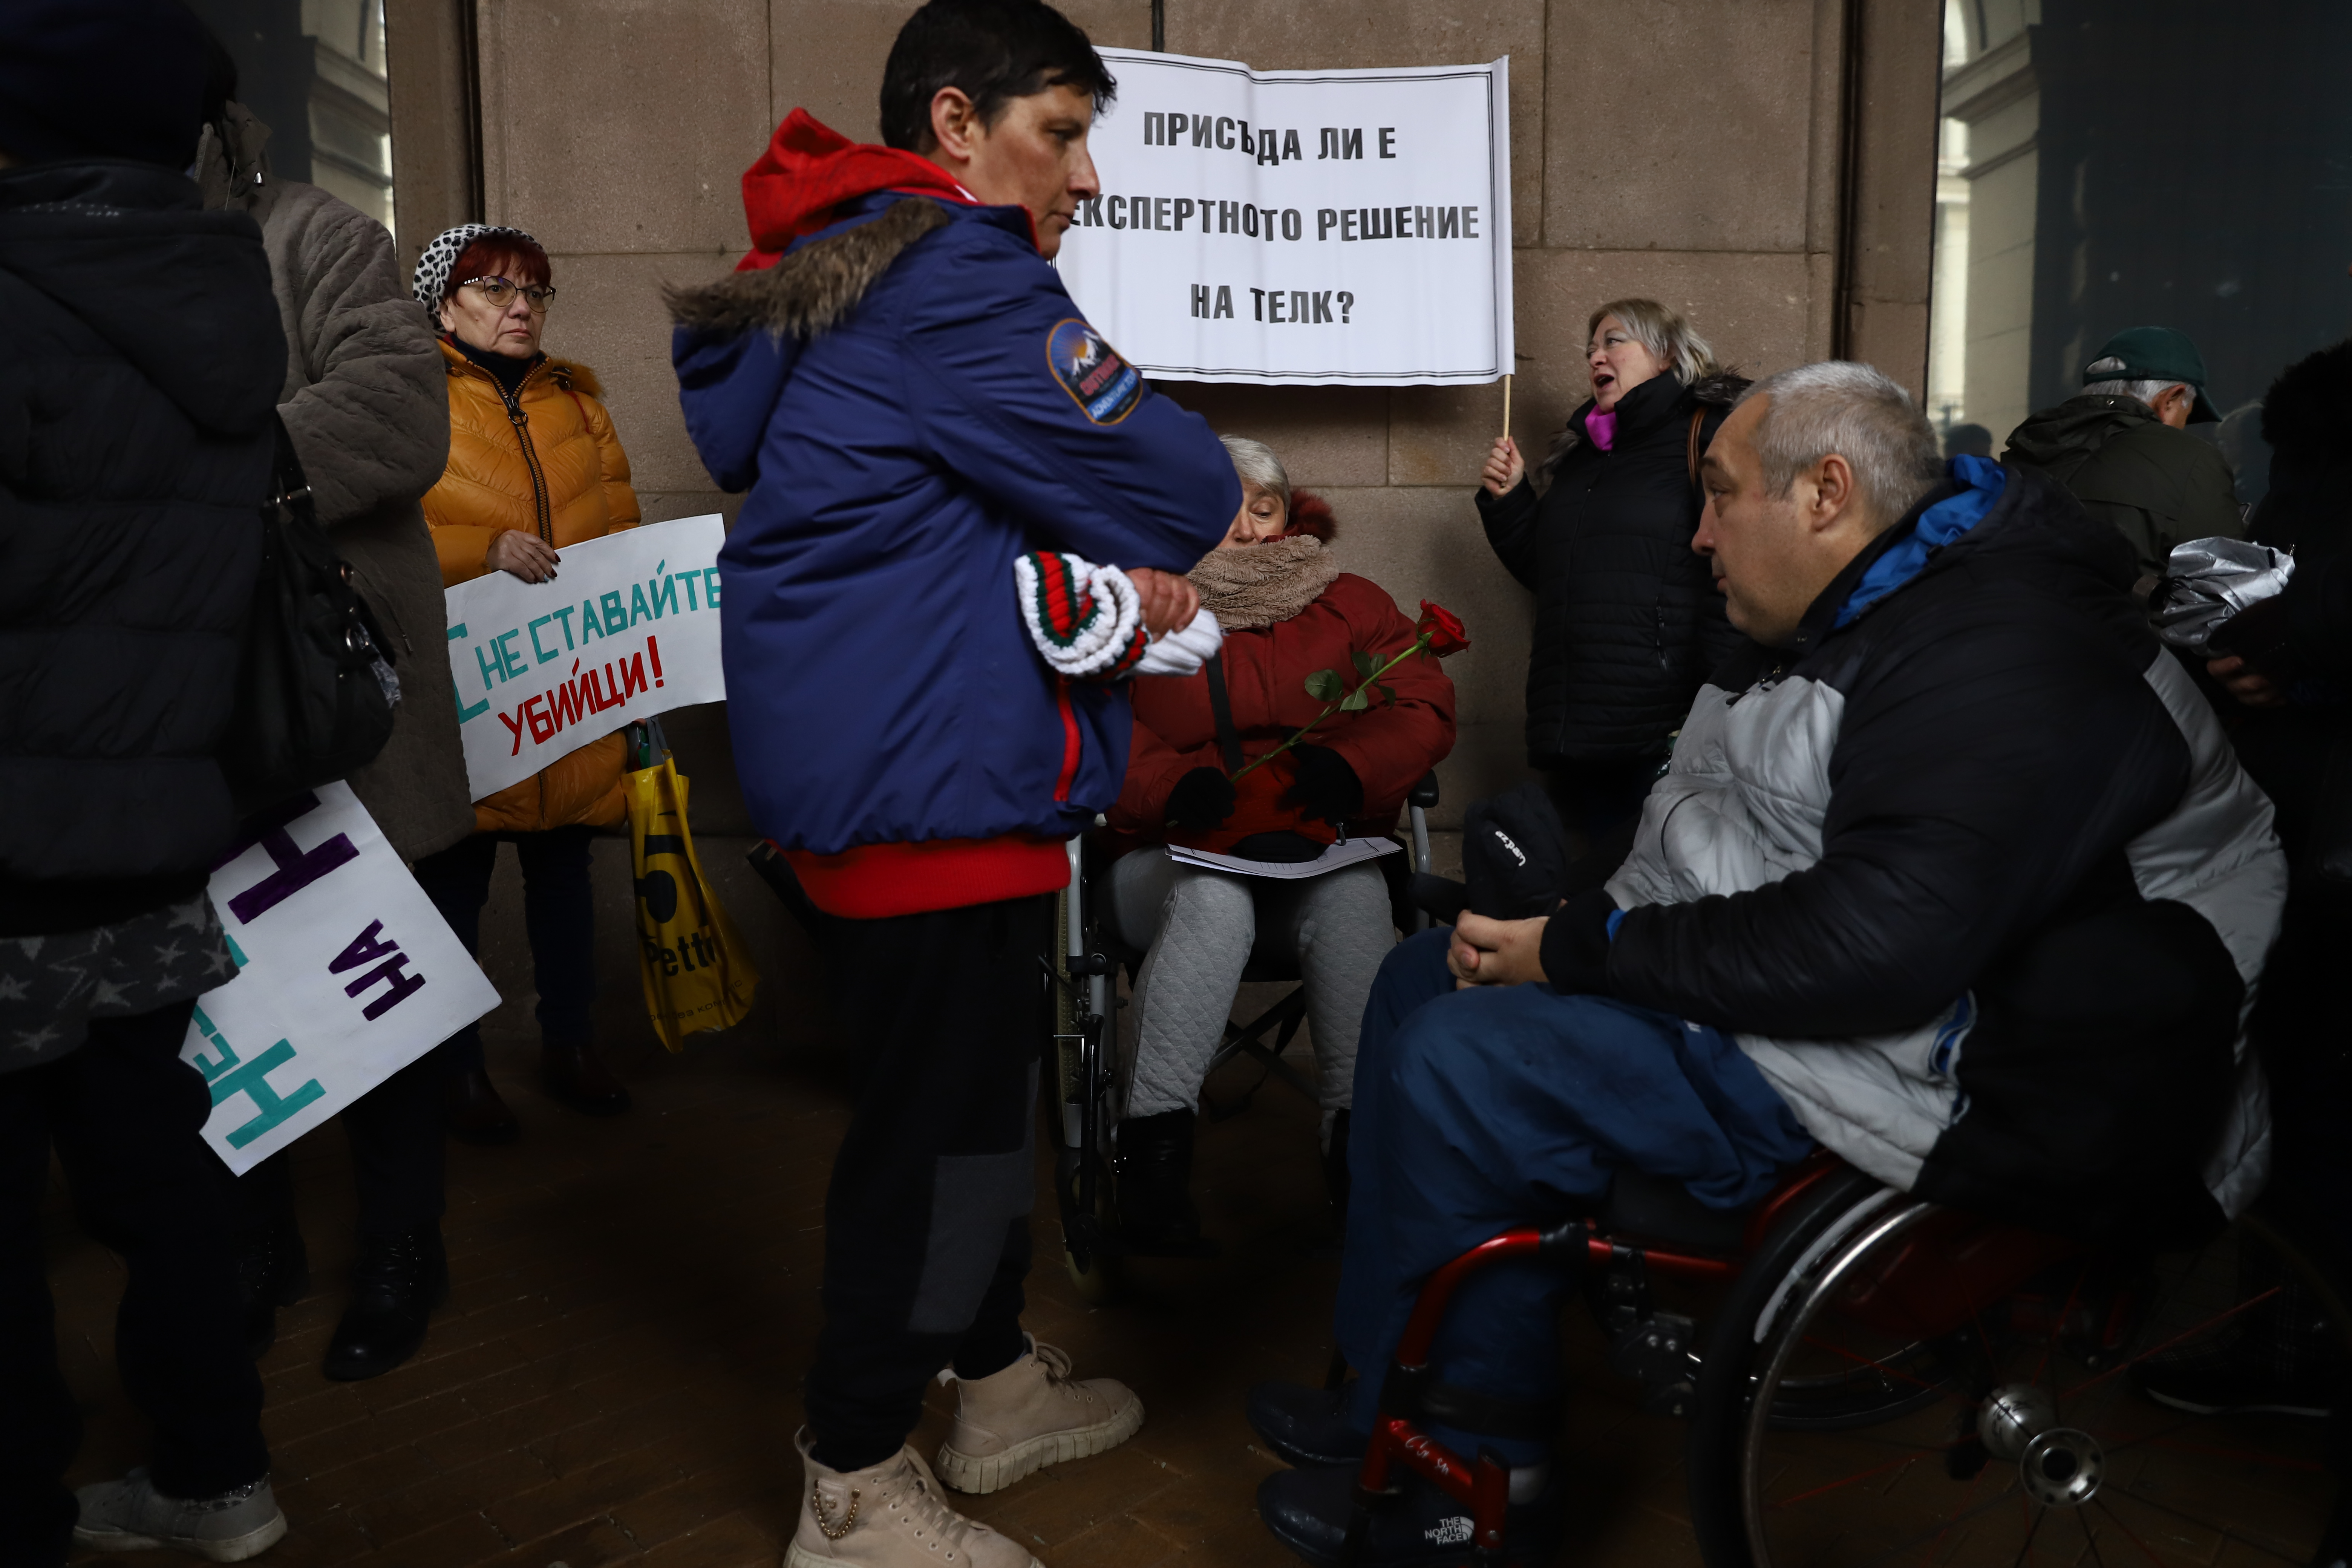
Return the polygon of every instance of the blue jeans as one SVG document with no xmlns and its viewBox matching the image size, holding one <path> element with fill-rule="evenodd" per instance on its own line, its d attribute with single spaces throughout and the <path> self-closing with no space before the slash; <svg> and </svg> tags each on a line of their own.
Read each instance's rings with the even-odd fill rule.
<svg viewBox="0 0 2352 1568">
<path fill-rule="evenodd" d="M 1456 991 L 1444 962 L 1449 931 L 1441 927 L 1412 938 L 1391 952 L 1373 984 L 1360 1034 L 1349 1158 L 1353 1187 L 1335 1329 L 1341 1350 L 1361 1374 L 1354 1416 L 1369 1432 L 1386 1371 L 1421 1286 L 1435 1268 L 1501 1230 L 1588 1214 L 1605 1197 L 1617 1169 L 1631 1168 L 1684 1183 L 1702 1203 L 1734 1210 L 1761 1200 L 1781 1169 L 1809 1152 L 1812 1142 L 1744 1054 L 1721 1032 L 1609 998 L 1559 994 L 1547 984 Z M 1558 1316 L 1574 1266 L 1528 1260 L 1488 1266 L 1457 1290 L 1432 1357 L 1438 1379 L 1499 1399 L 1532 1403 L 1559 1395 Z M 1543 1443 L 1439 1430 L 1436 1436 L 1466 1454 L 1489 1446 L 1513 1465 L 1533 1464 L 1546 1453 Z"/>
</svg>

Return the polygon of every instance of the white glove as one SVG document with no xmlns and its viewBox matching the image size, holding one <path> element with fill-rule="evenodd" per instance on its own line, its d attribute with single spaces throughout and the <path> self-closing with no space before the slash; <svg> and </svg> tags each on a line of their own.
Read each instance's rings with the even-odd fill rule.
<svg viewBox="0 0 2352 1568">
<path fill-rule="evenodd" d="M 1016 558 L 1014 571 L 1024 622 L 1033 642 L 1050 668 L 1068 679 L 1100 683 L 1118 680 L 1139 674 L 1192 675 L 1221 647 L 1222 630 L 1213 615 L 1202 609 L 1190 624 L 1154 641 L 1142 626 L 1139 595 L 1127 574 L 1114 566 L 1097 566 L 1068 552 L 1034 552 Z"/>
</svg>

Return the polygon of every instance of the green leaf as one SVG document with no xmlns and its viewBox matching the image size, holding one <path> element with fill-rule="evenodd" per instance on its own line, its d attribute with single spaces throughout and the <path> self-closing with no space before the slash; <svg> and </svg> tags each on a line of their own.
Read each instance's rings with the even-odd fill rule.
<svg viewBox="0 0 2352 1568">
<path fill-rule="evenodd" d="M 1339 705 L 1342 711 L 1358 711 L 1369 707 L 1370 697 L 1369 689 L 1360 688 L 1345 696 Z"/>
<path fill-rule="evenodd" d="M 1361 676 L 1370 677 L 1379 668 L 1379 662 L 1374 656 L 1366 651 L 1358 650 L 1351 653 L 1351 660 L 1356 670 Z"/>
<path fill-rule="evenodd" d="M 1378 684 L 1376 689 L 1380 693 L 1384 703 L 1392 704 L 1397 700 L 1397 694 L 1391 686 L 1383 682 Z"/>
<path fill-rule="evenodd" d="M 1344 692 L 1344 684 L 1334 670 L 1321 669 L 1311 673 L 1305 679 L 1304 686 L 1308 695 L 1325 702 L 1339 700 Z"/>
</svg>

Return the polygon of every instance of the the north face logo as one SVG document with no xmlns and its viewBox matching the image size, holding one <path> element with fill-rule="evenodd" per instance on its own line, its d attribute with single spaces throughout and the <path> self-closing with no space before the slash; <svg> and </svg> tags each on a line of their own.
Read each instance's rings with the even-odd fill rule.
<svg viewBox="0 0 2352 1568">
<path fill-rule="evenodd" d="M 1454 1516 L 1443 1519 L 1424 1532 L 1426 1539 L 1437 1546 L 1451 1546 L 1470 1543 L 1474 1535 L 1473 1520 L 1467 1516 Z"/>
</svg>

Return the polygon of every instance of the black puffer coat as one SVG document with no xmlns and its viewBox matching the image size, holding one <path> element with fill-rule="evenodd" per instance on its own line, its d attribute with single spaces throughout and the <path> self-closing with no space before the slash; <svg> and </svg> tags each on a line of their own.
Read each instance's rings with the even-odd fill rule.
<svg viewBox="0 0 2352 1568">
<path fill-rule="evenodd" d="M 2344 500 L 2352 479 L 2352 341 L 2316 353 L 2287 368 L 2267 391 L 2263 406 L 2263 435 L 2273 449 L 2270 487 L 2252 519 L 2251 538 L 2295 553 L 2296 570 L 2282 596 L 2287 620 L 2284 666 L 2275 671 L 2294 700 L 2285 708 L 2247 709 L 2223 700 L 2223 709 L 2244 763 L 2278 806 L 2280 835 L 2300 861 L 2322 804 L 2322 788 L 2329 753 L 2340 737 L 2352 733 L 2352 526 L 2348 526 Z"/>
<path fill-rule="evenodd" d="M 259 557 L 259 508 L 271 477 L 273 413 L 287 356 L 258 229 L 243 213 L 205 212 L 191 181 L 152 164 L 97 160 L 0 170 L 0 327 L 10 342 L 0 360 L 0 935 L 70 931 L 117 922 L 197 892 L 234 826 L 230 795 L 215 756 L 234 702 L 242 632 Z"/>
<path fill-rule="evenodd" d="M 1480 488 L 1475 496 L 1490 543 L 1506 567 L 1538 595 L 1527 690 L 1527 743 L 1530 764 L 1540 767 L 1662 757 L 1703 679 L 1718 662 L 1747 642 L 1727 622 L 1707 563 L 1690 550 L 1703 500 L 1688 468 L 1692 414 L 1705 410 L 1698 442 L 1702 453 L 1747 382 L 1735 376 L 1714 376 L 1690 386 L 1664 374 L 1632 389 L 1620 402 L 1613 446 L 1604 452 L 1582 437 L 1590 400 L 1569 421 L 1574 439 L 1540 497 L 1527 479 L 1499 500 Z"/>
</svg>

